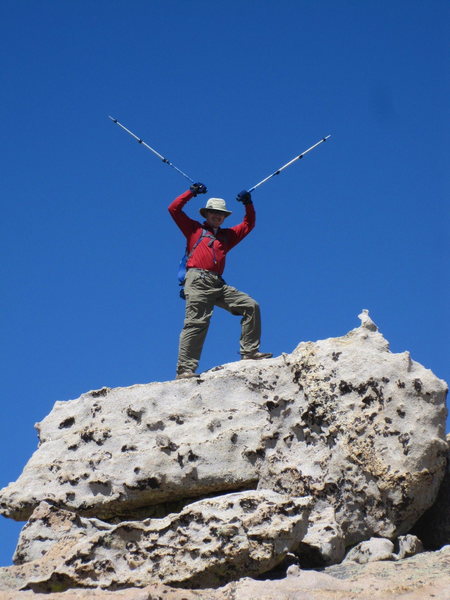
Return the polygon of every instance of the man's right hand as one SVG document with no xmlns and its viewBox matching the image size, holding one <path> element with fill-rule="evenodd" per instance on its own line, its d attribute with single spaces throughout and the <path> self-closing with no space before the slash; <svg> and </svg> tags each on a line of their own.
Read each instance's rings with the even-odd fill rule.
<svg viewBox="0 0 450 600">
<path fill-rule="evenodd" d="M 201 183 L 194 183 L 194 184 L 190 186 L 190 191 L 196 196 L 199 194 L 204 194 L 208 191 L 205 185 Z"/>
<path fill-rule="evenodd" d="M 243 203 L 245 206 L 252 203 L 251 194 L 247 190 L 243 190 L 237 195 L 236 200 Z"/>
</svg>

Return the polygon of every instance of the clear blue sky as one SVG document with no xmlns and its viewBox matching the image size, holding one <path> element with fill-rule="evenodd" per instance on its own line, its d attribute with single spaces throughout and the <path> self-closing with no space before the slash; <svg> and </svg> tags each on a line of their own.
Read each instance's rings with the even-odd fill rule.
<svg viewBox="0 0 450 600">
<path fill-rule="evenodd" d="M 176 271 L 185 241 L 167 213 L 168 202 L 187 188 L 187 181 L 130 138 L 107 118 L 113 115 L 210 190 L 208 195 L 224 197 L 234 212 L 227 223 L 239 223 L 243 209 L 234 199 L 237 192 L 252 185 L 327 134 L 333 138 L 254 193 L 258 227 L 228 257 L 226 281 L 256 297 L 263 308 L 263 351 L 290 352 L 301 341 L 340 336 L 359 325 L 357 314 L 366 307 L 395 352 L 410 351 L 413 358 L 449 382 L 449 143 L 450 3 L 446 0 L 145 0 L 38 0 L 3 0 L 0 5 L 1 85 L 1 332 L 2 396 L 0 488 L 18 477 L 38 443 L 33 424 L 45 418 L 56 400 L 72 399 L 91 389 L 173 379 L 184 304 L 178 297 Z M 239 320 L 216 310 L 200 364 L 202 370 L 238 359 Z M 0 517 L 0 564 L 10 564 L 20 525 Z M 187 210 L 194 217 L 207 198 L 193 200 Z"/>
</svg>

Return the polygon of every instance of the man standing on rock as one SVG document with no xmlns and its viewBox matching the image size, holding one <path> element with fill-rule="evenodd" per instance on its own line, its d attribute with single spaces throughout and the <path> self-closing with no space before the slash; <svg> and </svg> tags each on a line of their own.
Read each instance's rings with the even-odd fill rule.
<svg viewBox="0 0 450 600">
<path fill-rule="evenodd" d="M 240 192 L 236 199 L 245 206 L 245 216 L 243 221 L 234 227 L 222 229 L 221 225 L 231 213 L 226 206 L 225 200 L 211 197 L 200 211 L 205 220 L 203 224 L 190 218 L 184 213 L 183 208 L 188 201 L 200 194 L 205 194 L 207 190 L 204 184 L 196 183 L 174 200 L 169 207 L 170 214 L 187 239 L 187 250 L 186 273 L 184 294 L 186 302 L 185 320 L 180 336 L 177 370 L 177 379 L 197 377 L 196 371 L 214 307 L 218 306 L 242 317 L 241 322 L 240 355 L 242 359 L 257 359 L 270 358 L 272 354 L 259 352 L 261 329 L 260 309 L 258 303 L 248 295 L 226 284 L 222 277 L 225 266 L 226 254 L 244 238 L 255 227 L 255 212 L 250 192 L 244 191 Z"/>
</svg>

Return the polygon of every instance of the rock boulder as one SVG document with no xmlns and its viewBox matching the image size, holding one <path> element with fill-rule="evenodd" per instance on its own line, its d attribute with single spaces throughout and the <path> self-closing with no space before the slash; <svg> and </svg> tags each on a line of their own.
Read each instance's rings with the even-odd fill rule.
<svg viewBox="0 0 450 600">
<path fill-rule="evenodd" d="M 37 426 L 40 444 L 19 478 L 0 492 L 0 513 L 18 520 L 31 518 L 22 535 L 16 554 L 16 562 L 56 560 L 28 583 L 42 587 L 58 584 L 112 587 L 160 581 L 189 586 L 215 585 L 250 574 L 267 573 L 291 553 L 303 564 L 331 564 L 341 561 L 347 548 L 372 537 L 392 540 L 406 533 L 434 501 L 446 469 L 447 447 L 445 434 L 447 384 L 410 358 L 409 352 L 394 354 L 366 312 L 361 313 L 361 326 L 342 337 L 300 343 L 292 353 L 268 360 L 231 363 L 202 374 L 199 380 L 183 380 L 92 391 L 73 401 L 57 402 L 51 413 Z M 57 547 L 65 561 L 57 561 Z"/>
</svg>

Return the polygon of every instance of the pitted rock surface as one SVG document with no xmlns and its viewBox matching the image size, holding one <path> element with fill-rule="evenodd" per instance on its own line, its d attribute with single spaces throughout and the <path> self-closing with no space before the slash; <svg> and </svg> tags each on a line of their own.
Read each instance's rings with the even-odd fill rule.
<svg viewBox="0 0 450 600">
<path fill-rule="evenodd" d="M 362 311 L 362 325 L 342 337 L 300 344 L 293 352 L 270 360 L 234 362 L 207 372 L 198 380 L 183 380 L 88 392 L 75 401 L 57 402 L 51 413 L 37 426 L 41 443 L 17 481 L 0 491 L 0 512 L 9 517 L 26 520 L 37 509 L 22 535 L 16 554 L 17 562 L 36 564 L 35 586 L 145 585 L 150 581 L 180 582 L 187 586 L 215 584 L 248 574 L 268 572 L 290 551 L 298 558 L 329 565 L 341 561 L 346 548 L 373 537 L 394 539 L 408 530 L 434 501 L 445 472 L 447 447 L 444 435 L 447 385 L 430 371 L 412 360 L 408 353 L 393 354 L 367 313 Z M 251 544 L 252 535 L 232 500 L 228 511 L 224 507 L 228 497 L 258 497 L 259 506 L 272 502 L 274 521 L 268 519 L 269 509 L 260 509 L 265 516 L 257 528 L 262 536 L 265 526 L 275 541 L 259 542 L 257 551 Z M 177 520 L 196 513 L 199 504 L 212 518 L 200 524 L 188 517 L 187 542 Z M 181 547 L 188 547 L 191 536 L 195 541 L 187 561 Z M 284 513 L 286 503 L 298 507 L 297 524 L 291 509 Z M 136 559 L 126 565 L 137 539 Z M 64 564 L 51 562 L 64 555 Z M 234 517 L 240 524 L 228 527 Z"/>
<path fill-rule="evenodd" d="M 65 545 L 71 544 L 103 531 L 111 530 L 112 525 L 97 519 L 90 519 L 81 517 L 73 512 L 60 509 L 43 501 L 33 513 L 21 532 L 13 559 L 14 564 L 22 564 L 40 559 L 46 554 L 63 538 Z"/>
<path fill-rule="evenodd" d="M 391 537 L 406 533 L 423 512 L 435 499 L 446 466 L 445 420 L 447 413 L 445 404 L 446 384 L 413 360 L 408 353 L 392 354 L 383 335 L 361 326 L 344 337 L 312 343 L 301 343 L 286 360 L 286 366 L 291 369 L 298 391 L 294 397 L 275 396 L 270 408 L 272 415 L 282 414 L 283 418 L 273 420 L 273 429 L 268 425 L 262 439 L 267 444 L 270 439 L 270 450 L 259 461 L 259 486 L 295 496 L 306 494 L 328 502 L 335 507 L 337 520 L 343 528 L 346 544 L 354 544 L 373 535 Z"/>
<path fill-rule="evenodd" d="M 296 551 L 299 543 L 305 536 L 313 502 L 311 498 L 291 498 L 268 491 L 252 491 L 224 495 L 218 498 L 202 500 L 191 504 L 180 512 L 161 519 L 149 519 L 142 521 L 129 521 L 107 527 L 95 520 L 83 519 L 77 524 L 73 523 L 62 536 L 42 553 L 42 572 L 27 580 L 24 587 L 37 591 L 50 592 L 62 587 L 100 587 L 105 588 L 142 587 L 156 581 L 169 584 L 203 588 L 217 586 L 246 575 L 257 576 L 273 568 L 284 559 L 287 553 Z M 47 514 L 60 522 L 70 522 L 67 512 L 44 505 L 38 509 L 39 514 L 32 518 L 36 533 L 43 534 L 37 527 L 39 522 L 48 521 Z M 37 556 L 32 539 L 27 535 L 21 537 L 17 553 L 24 558 Z"/>
</svg>

